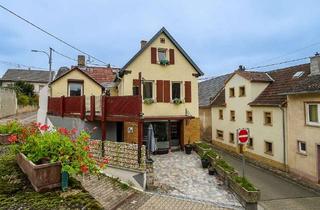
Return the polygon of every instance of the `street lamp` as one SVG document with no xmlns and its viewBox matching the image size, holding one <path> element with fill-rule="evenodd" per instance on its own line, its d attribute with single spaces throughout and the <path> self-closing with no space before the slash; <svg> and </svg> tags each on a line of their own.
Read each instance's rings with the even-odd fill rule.
<svg viewBox="0 0 320 210">
<path fill-rule="evenodd" d="M 51 81 L 52 77 L 51 73 L 52 74 L 51 70 L 52 62 L 52 52 L 53 50 L 50 46 L 49 48 L 49 53 L 45 51 L 39 50 L 31 50 L 31 52 L 42 53 L 46 54 L 48 56 L 49 62 L 49 84 Z"/>
</svg>

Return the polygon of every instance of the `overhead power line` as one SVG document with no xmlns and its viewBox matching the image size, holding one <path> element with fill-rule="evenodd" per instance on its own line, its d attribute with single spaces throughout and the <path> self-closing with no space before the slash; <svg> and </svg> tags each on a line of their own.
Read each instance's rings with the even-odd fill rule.
<svg viewBox="0 0 320 210">
<path fill-rule="evenodd" d="M 73 49 L 92 58 L 97 61 L 106 65 L 108 65 L 107 63 L 99 59 L 94 56 L 93 56 L 78 48 L 73 45 L 70 44 L 62 39 L 51 33 L 33 23 L 26 19 L 14 12 L 4 6 L 0 4 L 0 7 L 8 12 L 22 20 L 27 23 L 41 31 L 46 34 L 57 40 Z"/>
<path fill-rule="evenodd" d="M 250 67 L 251 68 L 245 68 L 248 70 L 263 68 L 269 67 L 273 66 L 280 65 L 288 63 L 295 62 L 307 59 L 309 59 L 309 57 L 305 57 L 301 58 L 290 60 L 283 61 L 278 63 L 274 63 L 265 65 Z"/>
<path fill-rule="evenodd" d="M 47 70 L 47 68 L 32 66 L 21 64 L 8 61 L 0 60 L 0 64 L 1 63 L 8 66 L 14 66 L 18 68 L 24 67 L 25 68 L 36 69 Z"/>
<path fill-rule="evenodd" d="M 61 53 L 58 51 L 54 49 L 53 48 L 53 52 L 63 57 L 73 61 L 77 61 L 77 59 L 72 58 L 62 53 Z"/>
</svg>

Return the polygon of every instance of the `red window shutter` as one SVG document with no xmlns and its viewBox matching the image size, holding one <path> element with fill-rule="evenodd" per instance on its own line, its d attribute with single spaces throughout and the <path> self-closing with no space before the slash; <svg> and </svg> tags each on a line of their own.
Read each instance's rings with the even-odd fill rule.
<svg viewBox="0 0 320 210">
<path fill-rule="evenodd" d="M 152 64 L 156 64 L 157 62 L 157 57 L 156 59 L 157 55 L 157 48 L 152 47 L 151 50 L 151 62 Z"/>
<path fill-rule="evenodd" d="M 164 95 L 163 80 L 157 80 L 157 102 L 161 102 L 165 101 L 162 99 L 164 99 L 163 95 Z"/>
<path fill-rule="evenodd" d="M 171 49 L 170 48 L 169 53 L 170 64 L 174 64 L 175 63 L 174 50 L 175 49 Z"/>
<path fill-rule="evenodd" d="M 186 102 L 190 103 L 191 101 L 191 81 L 185 81 L 185 102 Z"/>
<path fill-rule="evenodd" d="M 169 103 L 170 101 L 170 81 L 166 80 L 164 82 L 164 102 Z"/>
</svg>

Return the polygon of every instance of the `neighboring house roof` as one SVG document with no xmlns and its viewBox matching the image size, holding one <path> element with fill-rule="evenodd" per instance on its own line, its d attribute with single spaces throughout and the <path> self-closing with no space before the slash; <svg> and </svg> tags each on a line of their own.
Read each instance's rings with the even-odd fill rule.
<svg viewBox="0 0 320 210">
<path fill-rule="evenodd" d="M 55 79 L 56 80 L 57 80 L 75 68 L 79 69 L 81 71 L 97 83 L 105 88 L 113 87 L 116 84 L 112 81 L 114 81 L 116 77 L 116 72 L 119 71 L 119 68 L 103 67 L 80 67 L 82 68 L 76 67 L 74 67 L 71 69 L 65 68 L 60 68 Z"/>
<path fill-rule="evenodd" d="M 8 69 L 0 80 L 1 81 L 15 82 L 20 81 L 30 82 L 47 83 L 49 82 L 49 76 L 50 74 L 48 70 L 42 70 L 14 69 Z M 54 74 L 53 70 L 51 73 L 53 79 Z"/>
<path fill-rule="evenodd" d="M 223 88 L 215 97 L 212 101 L 211 105 L 214 107 L 219 107 L 227 105 L 225 103 L 225 89 Z"/>
<path fill-rule="evenodd" d="M 319 93 L 320 91 L 320 75 L 310 75 L 306 77 L 305 78 L 305 79 L 297 83 L 292 89 L 287 92 L 287 94 L 294 94 L 311 93 Z"/>
<path fill-rule="evenodd" d="M 204 74 L 200 69 L 188 55 L 184 50 L 178 43 L 170 34 L 165 28 L 166 27 L 162 27 L 145 45 L 145 46 L 138 51 L 122 68 L 120 72 L 120 74 L 121 78 L 124 74 L 124 72 L 129 65 L 141 54 L 152 44 L 155 39 L 156 39 L 163 33 L 166 35 L 175 46 L 182 54 L 193 67 L 198 73 L 199 75 L 200 76 Z"/>
<path fill-rule="evenodd" d="M 214 98 L 224 86 L 226 79 L 228 79 L 231 74 L 227 74 L 225 75 L 220 76 L 204 81 L 203 81 L 198 84 L 199 90 L 199 107 L 206 107 L 210 106 L 210 100 Z"/>
<path fill-rule="evenodd" d="M 305 81 L 308 76 L 310 72 L 310 63 L 284 68 L 280 69 L 266 72 L 261 72 L 262 74 L 266 74 L 271 79 L 270 83 L 261 93 L 256 99 L 248 104 L 254 106 L 279 106 L 283 105 L 286 101 L 286 97 L 285 93 L 289 92 L 291 90 L 298 84 L 303 81 Z M 221 106 L 225 105 L 225 96 L 224 98 L 225 91 L 221 91 L 217 97 L 212 101 L 212 105 L 217 106 Z M 255 79 L 250 81 L 256 81 L 256 75 L 258 75 L 252 72 L 250 72 L 241 75 L 245 75 L 249 78 L 255 78 Z M 298 72 L 304 72 L 298 78 L 293 76 Z M 248 75 L 253 73 L 253 76 Z M 265 81 L 267 82 L 267 78 Z"/>
<path fill-rule="evenodd" d="M 303 80 L 307 77 L 310 72 L 310 64 L 301 64 L 303 65 L 299 65 L 281 69 L 273 71 L 268 72 L 268 74 L 275 80 L 271 84 L 266 87 L 262 93 L 252 102 L 248 104 L 251 105 L 264 105 L 277 106 L 281 105 L 286 102 L 286 95 L 282 95 L 292 89 L 297 83 Z M 295 73 L 300 72 L 298 71 L 304 72 L 302 76 L 297 78 L 294 78 Z"/>
<path fill-rule="evenodd" d="M 233 75 L 237 74 L 250 81 L 251 82 L 272 82 L 273 80 L 268 74 L 267 72 L 248 71 L 242 70 L 237 70 L 224 82 L 227 83 L 233 76 Z"/>
<path fill-rule="evenodd" d="M 50 84 L 53 84 L 54 83 L 63 77 L 67 75 L 73 71 L 78 71 L 85 75 L 87 77 L 94 82 L 103 88 L 105 87 L 97 81 L 91 76 L 90 76 L 88 72 L 77 67 L 73 67 L 75 68 L 72 68 L 68 70 L 61 70 L 60 74 L 58 71 L 59 76 L 54 79 Z M 78 79 L 76 78 L 75 78 L 73 79 Z"/>
</svg>

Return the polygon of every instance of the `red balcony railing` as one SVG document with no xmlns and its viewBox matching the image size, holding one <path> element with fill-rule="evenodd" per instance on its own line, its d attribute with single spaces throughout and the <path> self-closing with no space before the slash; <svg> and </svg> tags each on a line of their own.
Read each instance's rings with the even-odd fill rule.
<svg viewBox="0 0 320 210">
<path fill-rule="evenodd" d="M 67 97 L 61 96 L 63 97 L 48 97 L 48 114 L 54 115 L 65 116 L 78 116 L 83 119 L 86 117 L 90 120 L 93 120 L 97 117 L 103 120 L 113 120 L 129 118 L 139 118 L 142 111 L 142 100 L 141 96 L 105 96 L 99 97 L 91 96 L 89 99 L 84 96 L 79 96 Z M 85 103 L 87 98 L 87 104 Z"/>
</svg>

